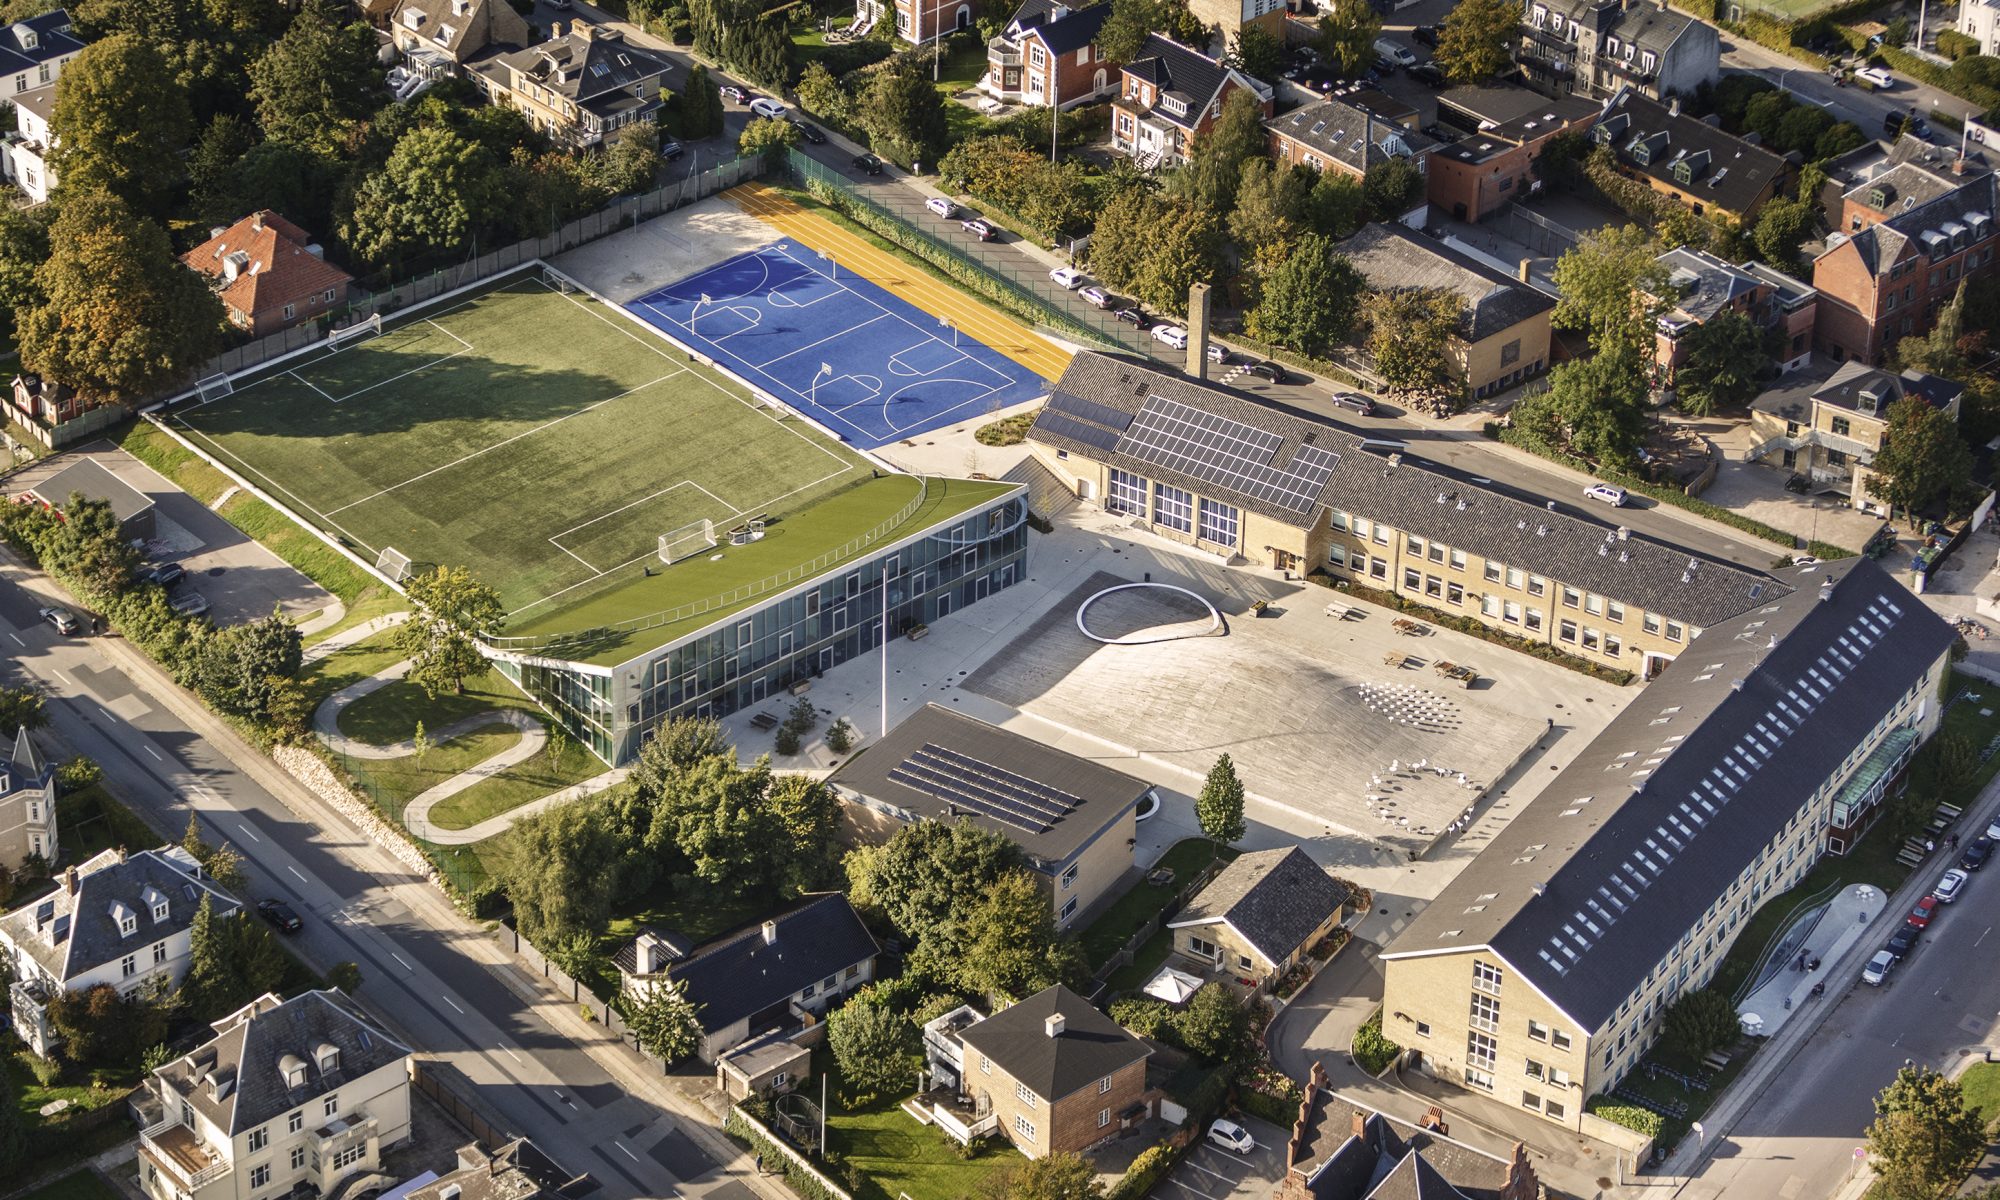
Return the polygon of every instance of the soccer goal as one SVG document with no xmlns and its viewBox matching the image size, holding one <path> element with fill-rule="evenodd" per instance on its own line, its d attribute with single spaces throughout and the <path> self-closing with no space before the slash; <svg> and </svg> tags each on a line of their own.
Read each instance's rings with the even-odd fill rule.
<svg viewBox="0 0 2000 1200">
<path fill-rule="evenodd" d="M 380 335 L 382 331 L 382 315 L 378 312 L 371 314 L 362 321 L 344 328 L 330 330 L 327 336 L 327 344 L 329 351 L 337 350 L 349 343 L 369 335 Z"/>
<path fill-rule="evenodd" d="M 376 567 L 384 575 L 393 581 L 400 582 L 407 577 L 411 564 L 410 557 L 391 547 L 387 547 L 382 550 L 378 556 Z"/>
<path fill-rule="evenodd" d="M 563 294 L 571 294 L 580 290 L 578 285 L 571 279 L 551 267 L 543 266 L 543 282 L 552 289 Z"/>
<path fill-rule="evenodd" d="M 233 384 L 230 376 L 225 373 L 220 373 L 197 381 L 195 386 L 201 401 L 205 403 L 233 394 Z"/>
<path fill-rule="evenodd" d="M 669 564 L 704 552 L 717 544 L 712 520 L 703 519 L 659 537 L 658 556 L 662 563 Z"/>
</svg>

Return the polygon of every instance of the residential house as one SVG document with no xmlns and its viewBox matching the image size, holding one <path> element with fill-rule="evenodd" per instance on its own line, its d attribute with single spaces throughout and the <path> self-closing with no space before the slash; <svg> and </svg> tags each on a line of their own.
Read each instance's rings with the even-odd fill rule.
<svg viewBox="0 0 2000 1200">
<path fill-rule="evenodd" d="M 1407 159 L 1421 173 L 1427 172 L 1427 161 L 1441 142 L 1416 128 L 1414 117 L 1407 125 L 1384 119 L 1362 98 L 1332 97 L 1304 106 L 1266 121 L 1271 156 L 1283 165 L 1304 165 L 1323 173 L 1330 172 L 1358 180 L 1364 178 L 1368 169 L 1392 159 Z"/>
<path fill-rule="evenodd" d="M 1814 332 L 1820 351 L 1839 361 L 1851 358 L 1878 365 L 1896 340 L 1931 329 L 1937 309 L 1955 295 L 1962 281 L 1994 271 L 1996 214 L 2000 212 L 2000 184 L 1982 154 L 1961 155 L 1905 137 L 1871 175 L 1844 191 L 1833 234 L 1814 262 L 1813 284 L 1822 298 Z"/>
<path fill-rule="evenodd" d="M 1961 0 L 1956 25 L 1956 30 L 1978 42 L 1978 54 L 1989 55 L 2000 54 L 2000 3 L 1995 0 Z"/>
<path fill-rule="evenodd" d="M 15 104 L 16 130 L 4 134 L 5 152 L 0 154 L 0 171 L 27 195 L 31 203 L 42 204 L 57 184 L 46 164 L 51 143 L 47 123 L 54 104 L 55 85 L 65 65 L 85 47 L 72 26 L 67 10 L 60 8 L 15 22 L 0 30 L 0 99 Z"/>
<path fill-rule="evenodd" d="M 0 391 L 0 426 L 10 421 L 45 449 L 60 449 L 84 440 L 129 416 L 130 408 L 118 402 L 90 397 L 54 379 L 24 371 L 12 379 L 10 388 Z"/>
<path fill-rule="evenodd" d="M 764 921 L 696 946 L 669 932 L 648 929 L 614 955 L 623 993 L 641 998 L 654 987 L 669 983 L 699 1009 L 703 1038 L 696 1055 L 711 1065 L 725 1052 L 769 1030 L 814 1024 L 834 1003 L 872 980 L 879 948 L 845 897 L 836 893 L 808 894 Z"/>
<path fill-rule="evenodd" d="M 259 210 L 229 226 L 212 228 L 210 238 L 182 256 L 183 263 L 206 278 L 221 300 L 231 325 L 256 338 L 324 316 L 346 304 L 353 276 L 325 260 L 322 247 L 304 230 L 271 210 Z"/>
<path fill-rule="evenodd" d="M 1956 633 L 1873 560 L 1860 557 L 1780 569 L 1764 603 L 1714 625 L 1577 754 L 1384 950 L 1384 1033 L 1405 1049 L 1405 1066 L 1576 1128 L 1583 1098 L 1613 1092 L 1658 1036 L 1663 1015 L 1679 998 L 1707 985 L 1760 904 L 1798 884 L 1823 854 L 1846 852 L 1942 717 L 1941 692 Z"/>
<path fill-rule="evenodd" d="M 527 19 L 506 0 L 400 0 L 390 25 L 395 48 L 407 57 L 418 53 L 439 56 L 459 67 L 494 49 L 517 50 L 530 44 L 533 34 Z"/>
<path fill-rule="evenodd" d="M 1140 1123 L 1152 1112 L 1146 1086 L 1146 1061 L 1152 1049 L 1072 990 L 1058 984 L 988 1017 L 965 1005 L 930 1022 L 924 1034 L 927 1068 L 938 1086 L 917 1101 L 929 1107 L 939 1128 L 961 1142 L 999 1131 L 1027 1158 L 1087 1150 Z"/>
<path fill-rule="evenodd" d="M 526 1138 L 517 1138 L 489 1152 L 475 1142 L 462 1147 L 456 1153 L 456 1169 L 414 1187 L 398 1188 L 403 1200 L 557 1200 L 596 1189 L 588 1176 L 577 1177 L 562 1168 Z"/>
<path fill-rule="evenodd" d="M 300 1194 L 335 1197 L 385 1189 L 397 1182 L 382 1174 L 384 1151 L 410 1139 L 412 1051 L 371 1022 L 339 989 L 307 991 L 286 1001 L 270 993 L 211 1025 L 216 1035 L 191 1052 L 154 1070 L 139 1106 L 151 1119 L 139 1138 L 140 1183 L 152 1200 L 234 1200 Z"/>
<path fill-rule="evenodd" d="M 1241 854 L 1208 882 L 1166 926 L 1171 930 L 1173 953 L 1196 970 L 1243 981 L 1256 991 L 1273 987 L 1304 961 L 1307 951 L 1339 926 L 1350 898 L 1349 890 L 1297 846 Z"/>
<path fill-rule="evenodd" d="M 1549 364 L 1553 299 L 1534 287 L 1444 243 L 1401 225 L 1377 222 L 1363 228 L 1340 248 L 1375 290 L 1438 288 L 1457 294 L 1464 301 L 1459 328 L 1450 345 L 1450 356 L 1474 396 L 1486 397 L 1543 374 Z"/>
<path fill-rule="evenodd" d="M 1957 421 L 1963 386 L 1912 368 L 1897 373 L 1850 359 L 1823 381 L 1767 392 L 1752 403 L 1751 426 L 1756 443 L 1750 454 L 1751 460 L 1807 477 L 1813 490 L 1842 496 L 1856 509 L 1888 516 L 1887 506 L 1872 493 L 1872 463 L 1884 444 L 1890 406 L 1907 397 L 1918 397 Z"/>
<path fill-rule="evenodd" d="M 1034 460 L 1079 499 L 1161 537 L 1228 559 L 1287 572 L 1325 571 L 1335 582 L 1384 591 L 1598 663 L 1650 677 L 1687 649 L 1691 638 L 1789 589 L 1769 575 L 1645 537 L 1588 516 L 1547 507 L 1486 480 L 1422 458 L 1405 447 L 1363 439 L 1333 421 L 1129 358 L 1087 351 L 1074 357 L 1026 436 Z M 1184 432 L 1195 421 L 1207 439 L 1241 448 L 1219 457 Z"/>
<path fill-rule="evenodd" d="M 1724 313 L 1740 314 L 1783 346 L 1777 359 L 1781 375 L 1803 368 L 1811 358 L 1817 294 L 1812 287 L 1763 263 L 1748 261 L 1736 266 L 1706 251 L 1683 247 L 1662 253 L 1658 261 L 1669 271 L 1668 295 L 1659 298 L 1670 306 L 1657 323 L 1655 346 L 1655 362 L 1661 387 L 1671 387 L 1675 372 L 1685 357 L 1686 340 L 1695 328 Z"/>
<path fill-rule="evenodd" d="M 1550 94 L 1578 94 L 1605 98 L 1625 88 L 1656 100 L 1691 94 L 1704 83 L 1713 83 L 1720 75 L 1720 43 L 1716 28 L 1691 14 L 1670 9 L 1665 0 L 1524 0 L 1524 18 L 1517 59 L 1531 85 Z"/>
<path fill-rule="evenodd" d="M 859 0 L 854 28 L 866 31 L 885 19 L 892 19 L 897 37 L 914 45 L 922 45 L 957 32 L 974 28 L 979 10 L 972 0 Z"/>
<path fill-rule="evenodd" d="M 492 103 L 514 108 L 526 114 L 531 124 L 572 149 L 586 149 L 602 145 L 627 124 L 656 122 L 661 103 L 661 95 L 671 63 L 667 57 L 625 41 L 619 29 L 578 19 L 568 25 L 553 21 L 549 40 L 526 49 L 490 57 L 471 65 L 471 77 Z"/>
<path fill-rule="evenodd" d="M 50 508 L 60 510 L 76 495 L 108 504 L 124 538 L 133 541 L 153 538 L 155 531 L 155 504 L 150 496 L 127 483 L 96 459 L 79 456 L 65 468 L 30 488 L 24 495 Z"/>
<path fill-rule="evenodd" d="M 1123 67 L 1117 96 L 1112 101 L 1112 149 L 1133 158 L 1143 170 L 1176 165 L 1185 161 L 1194 141 L 1211 128 L 1229 94 L 1246 89 L 1256 96 L 1266 119 L 1273 113 L 1273 92 L 1271 87 L 1213 58 L 1156 34 L 1149 34 L 1137 57 Z"/>
<path fill-rule="evenodd" d="M 1212 31 L 1212 42 L 1206 49 L 1219 56 L 1231 51 L 1245 28 L 1255 28 L 1269 35 L 1282 45 L 1288 41 L 1289 5 L 1283 0 L 1188 0 L 1188 11 L 1203 27 Z"/>
<path fill-rule="evenodd" d="M 1075 925 L 1132 872 L 1137 807 L 1152 789 L 1146 781 L 935 704 L 928 704 L 901 723 L 886 737 L 836 769 L 826 781 L 843 799 L 843 817 L 852 837 L 863 842 L 882 842 L 910 822 L 966 820 L 1015 842 L 1049 902 L 1058 928 Z"/>
<path fill-rule="evenodd" d="M 59 1039 L 47 1020 L 47 1004 L 59 995 L 109 984 L 125 994 L 170 992 L 180 986 L 189 968 L 192 921 L 204 897 L 210 900 L 218 917 L 239 912 L 240 904 L 206 878 L 193 858 L 176 845 L 129 854 L 109 849 L 64 870 L 57 890 L 0 917 L 0 951 L 11 964 L 14 981 L 10 993 L 14 1030 L 34 1053 L 48 1058 Z"/>
<path fill-rule="evenodd" d="M 1628 91 L 1612 99 L 1590 133 L 1593 144 L 1609 147 L 1617 174 L 1638 182 L 1718 225 L 1747 228 L 1766 202 L 1777 197 L 1795 173 L 1797 155 L 1781 156 L 1746 138 L 1737 137 L 1706 121 L 1682 113 L 1678 98 L 1662 104 Z"/>
<path fill-rule="evenodd" d="M 46 865 L 59 859 L 59 847 L 54 764 L 45 758 L 27 727 L 19 728 L 8 752 L 0 742 L 0 873 L 18 873 L 32 859 Z"/>
<path fill-rule="evenodd" d="M 1521 1142 L 1514 1143 L 1511 1155 L 1503 1159 L 1451 1138 L 1442 1110 L 1432 1105 L 1420 1121 L 1413 1124 L 1331 1091 L 1324 1067 L 1315 1060 L 1286 1146 L 1285 1173 L 1273 1193 L 1274 1200 L 1495 1200 L 1538 1200 L 1546 1194 Z"/>
<path fill-rule="evenodd" d="M 1104 3 L 1079 9 L 1057 0 L 1025 0 L 1003 31 L 988 43 L 988 68 L 977 87 L 1000 102 L 1067 108 L 1097 100 L 1111 91 L 1120 76 L 1101 54 L 1095 39 L 1110 11 Z"/>
<path fill-rule="evenodd" d="M 1532 195 L 1541 188 L 1536 166 L 1546 145 L 1560 133 L 1587 125 L 1597 117 L 1600 105 L 1576 96 L 1549 97 L 1522 87 L 1507 85 L 1463 85 L 1438 94 L 1438 122 L 1464 135 L 1437 148 L 1428 157 L 1428 199 L 1430 204 L 1461 221 L 1478 222 L 1516 200 Z"/>
</svg>

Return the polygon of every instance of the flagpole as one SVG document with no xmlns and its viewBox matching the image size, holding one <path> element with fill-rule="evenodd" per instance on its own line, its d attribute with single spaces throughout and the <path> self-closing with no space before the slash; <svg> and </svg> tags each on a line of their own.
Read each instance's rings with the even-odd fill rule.
<svg viewBox="0 0 2000 1200">
<path fill-rule="evenodd" d="M 883 597 L 881 663 L 881 737 L 886 740 L 889 730 L 888 665 L 889 629 L 888 625 L 889 611 L 889 583 L 888 560 L 884 558 L 882 572 L 882 593 Z"/>
</svg>

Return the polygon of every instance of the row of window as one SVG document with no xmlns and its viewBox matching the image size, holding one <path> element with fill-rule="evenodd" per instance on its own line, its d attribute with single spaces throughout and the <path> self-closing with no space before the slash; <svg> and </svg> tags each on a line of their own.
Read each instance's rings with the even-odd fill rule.
<svg viewBox="0 0 2000 1200">
<path fill-rule="evenodd" d="M 43 63 L 38 66 L 35 83 L 31 84 L 27 73 L 23 72 L 16 75 L 14 79 L 16 94 L 24 92 L 35 86 L 48 85 L 53 80 L 52 63 Z"/>
<path fill-rule="evenodd" d="M 1128 472 L 1114 468 L 1109 471 L 1109 487 L 1105 506 L 1107 512 L 1147 519 L 1159 527 L 1186 535 L 1191 533 L 1201 541 L 1233 549 L 1237 548 L 1240 534 L 1240 510 L 1235 507 Z"/>
</svg>

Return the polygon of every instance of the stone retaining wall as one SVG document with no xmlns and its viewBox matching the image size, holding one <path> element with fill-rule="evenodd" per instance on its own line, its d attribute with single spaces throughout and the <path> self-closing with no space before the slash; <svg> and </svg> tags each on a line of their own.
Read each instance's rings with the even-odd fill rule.
<svg viewBox="0 0 2000 1200">
<path fill-rule="evenodd" d="M 323 760 L 308 750 L 294 746 L 273 747 L 272 757 L 286 772 L 352 822 L 373 841 L 407 867 L 428 881 L 436 882 L 436 868 L 403 829 L 388 820 L 370 804 L 356 795 Z"/>
</svg>

